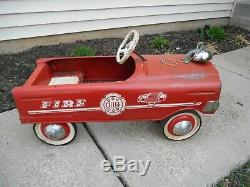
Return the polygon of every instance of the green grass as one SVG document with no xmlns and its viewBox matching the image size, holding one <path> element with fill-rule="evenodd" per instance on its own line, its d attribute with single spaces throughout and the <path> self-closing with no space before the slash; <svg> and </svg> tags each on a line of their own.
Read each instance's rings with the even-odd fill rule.
<svg viewBox="0 0 250 187">
<path fill-rule="evenodd" d="M 89 47 L 83 46 L 78 46 L 74 49 L 73 50 L 71 54 L 71 56 L 95 56 L 96 52 L 95 50 Z"/>
<path fill-rule="evenodd" d="M 225 39 L 227 35 L 227 33 L 225 32 L 223 27 L 221 26 L 212 26 L 214 27 L 209 27 L 206 31 L 206 33 L 209 39 L 213 41 L 221 41 Z"/>
<path fill-rule="evenodd" d="M 238 167 L 234 169 L 230 172 L 229 176 L 226 177 L 219 181 L 217 184 L 213 185 L 213 187 L 250 187 L 250 160 L 248 160 L 245 164 L 240 167 Z"/>
<path fill-rule="evenodd" d="M 151 43 L 151 47 L 155 48 L 156 49 L 161 49 L 168 48 L 170 44 L 170 41 L 166 38 L 162 36 L 157 36 L 153 38 L 150 43 Z"/>
</svg>

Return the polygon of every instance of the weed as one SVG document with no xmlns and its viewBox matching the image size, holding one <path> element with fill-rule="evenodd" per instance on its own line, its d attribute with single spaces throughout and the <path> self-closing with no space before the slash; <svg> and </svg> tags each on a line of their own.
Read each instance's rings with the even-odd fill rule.
<svg viewBox="0 0 250 187">
<path fill-rule="evenodd" d="M 221 41 L 225 39 L 227 35 L 222 26 L 216 26 L 212 27 L 209 27 L 206 32 L 207 35 L 210 40 L 215 41 Z"/>
<path fill-rule="evenodd" d="M 250 45 L 249 41 L 247 40 L 245 35 L 241 34 L 237 35 L 235 37 L 235 43 L 238 45 L 244 45 L 245 44 Z"/>
<path fill-rule="evenodd" d="M 206 33 L 207 33 L 207 30 L 211 27 L 208 25 L 203 26 L 205 27 L 200 28 L 197 30 L 200 34 L 200 39 L 202 42 L 206 41 L 204 40 L 209 38 L 208 37 Z"/>
<path fill-rule="evenodd" d="M 211 186 L 218 187 L 249 187 L 250 185 L 250 160 L 248 160 L 248 162 L 243 165 L 244 166 L 238 167 L 234 169 L 230 172 L 229 176 L 225 177 L 225 178 L 217 183 L 217 184 Z"/>
<path fill-rule="evenodd" d="M 153 38 L 150 43 L 151 43 L 151 46 L 156 49 L 159 49 L 168 48 L 170 44 L 170 41 L 166 38 L 162 36 L 157 36 Z"/>
<path fill-rule="evenodd" d="M 73 50 L 71 56 L 95 56 L 96 52 L 95 50 L 89 47 L 83 46 L 79 46 L 74 49 Z"/>
<path fill-rule="evenodd" d="M 218 49 L 217 51 L 218 47 L 216 43 L 216 42 L 212 43 L 208 43 L 205 45 L 206 49 L 214 54 L 219 54 L 219 53 Z"/>
</svg>

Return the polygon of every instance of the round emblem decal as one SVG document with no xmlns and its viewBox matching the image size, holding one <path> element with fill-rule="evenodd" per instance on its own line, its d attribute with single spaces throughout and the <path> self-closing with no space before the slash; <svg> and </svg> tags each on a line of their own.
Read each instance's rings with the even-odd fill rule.
<svg viewBox="0 0 250 187">
<path fill-rule="evenodd" d="M 117 115 L 124 111 L 126 107 L 126 100 L 119 94 L 115 93 L 112 93 L 105 95 L 105 97 L 101 100 L 100 105 L 101 110 L 107 114 L 108 115 Z"/>
</svg>

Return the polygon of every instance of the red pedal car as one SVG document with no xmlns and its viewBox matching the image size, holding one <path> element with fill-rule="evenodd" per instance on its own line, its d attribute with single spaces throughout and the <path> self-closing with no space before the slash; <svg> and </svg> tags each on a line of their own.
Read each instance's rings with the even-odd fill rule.
<svg viewBox="0 0 250 187">
<path fill-rule="evenodd" d="M 110 56 L 80 57 L 45 58 L 37 60 L 37 67 L 23 86 L 14 88 L 12 92 L 20 117 L 21 123 L 34 123 L 34 131 L 37 137 L 46 143 L 53 145 L 63 145 L 69 143 L 75 138 L 77 128 L 74 122 L 109 121 L 134 120 L 155 120 L 160 121 L 163 125 L 163 131 L 166 137 L 172 140 L 181 140 L 189 138 L 197 132 L 201 125 L 201 119 L 198 113 L 212 114 L 216 111 L 219 105 L 219 99 L 221 87 L 221 82 L 217 71 L 210 61 L 203 63 L 192 62 L 187 64 L 183 61 L 185 56 L 177 54 L 169 55 L 139 55 L 134 50 L 139 39 L 139 35 L 137 31 L 131 31 L 126 37 L 119 48 L 116 57 Z M 196 56 L 201 54 L 194 52 Z"/>
</svg>

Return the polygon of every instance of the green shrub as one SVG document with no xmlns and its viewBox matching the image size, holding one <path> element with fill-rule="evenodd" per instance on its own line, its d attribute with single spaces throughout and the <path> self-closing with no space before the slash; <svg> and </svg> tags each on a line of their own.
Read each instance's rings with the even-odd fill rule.
<svg viewBox="0 0 250 187">
<path fill-rule="evenodd" d="M 213 41 L 219 41 L 224 40 L 226 36 L 226 32 L 225 32 L 223 27 L 221 26 L 216 26 L 212 27 L 209 27 L 207 31 L 206 30 L 208 38 Z"/>
<path fill-rule="evenodd" d="M 96 52 L 95 50 L 89 47 L 83 46 L 79 46 L 74 49 L 73 50 L 71 56 L 95 56 Z"/>
<path fill-rule="evenodd" d="M 161 49 L 169 47 L 170 43 L 170 41 L 166 38 L 162 36 L 158 36 L 154 37 L 151 41 L 151 45 L 152 47 L 157 49 Z"/>
</svg>

